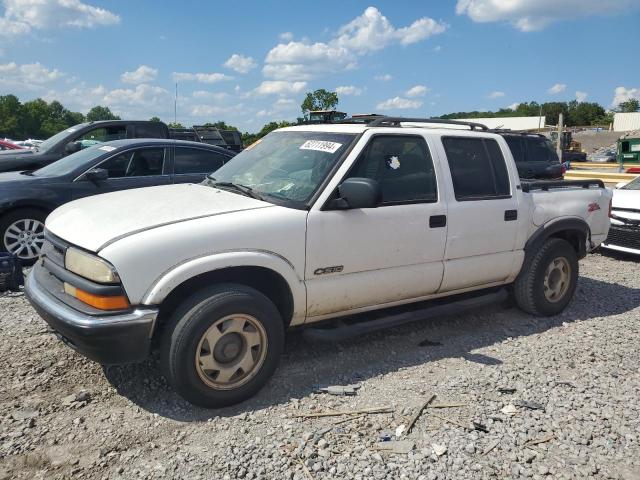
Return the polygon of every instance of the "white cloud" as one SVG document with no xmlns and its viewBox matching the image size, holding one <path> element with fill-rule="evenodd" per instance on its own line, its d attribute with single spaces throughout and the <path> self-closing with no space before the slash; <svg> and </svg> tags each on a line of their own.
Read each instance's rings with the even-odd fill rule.
<svg viewBox="0 0 640 480">
<path fill-rule="evenodd" d="M 393 44 L 409 45 L 443 32 L 448 26 L 427 17 L 420 18 L 407 27 L 395 28 L 376 7 L 368 7 L 363 14 L 340 28 L 336 36 L 327 42 L 292 41 L 293 36 L 280 37 L 289 43 L 279 43 L 267 53 L 263 74 L 270 78 L 285 80 L 308 80 L 322 75 L 355 68 L 358 57 Z"/>
<path fill-rule="evenodd" d="M 69 27 L 82 28 L 90 28 L 103 25 L 111 25 L 119 23 L 121 17 L 105 9 L 89 5 L 77 0 L 4 0 L 5 11 L 0 20 L 0 35 L 10 37 L 28 33 L 33 29 L 65 28 Z"/>
<path fill-rule="evenodd" d="M 338 46 L 332 46 L 321 42 L 310 44 L 292 41 L 286 44 L 279 44 L 268 52 L 263 69 L 263 74 L 270 78 L 285 80 L 306 80 L 329 73 L 334 73 L 342 70 L 354 68 L 356 63 L 354 55 L 345 48 Z"/>
<path fill-rule="evenodd" d="M 284 94 L 299 93 L 307 86 L 307 82 L 301 81 L 292 82 L 279 80 L 274 81 L 264 81 L 253 91 L 259 95 L 265 95 Z"/>
<path fill-rule="evenodd" d="M 233 77 L 220 73 L 194 73 L 174 72 L 173 77 L 174 81 L 178 82 L 183 81 L 194 81 L 202 83 L 214 83 L 227 80 L 231 80 Z"/>
<path fill-rule="evenodd" d="M 628 88 L 620 86 L 615 89 L 614 94 L 614 98 L 612 101 L 612 106 L 615 107 L 622 103 L 632 99 L 640 100 L 640 88 Z"/>
<path fill-rule="evenodd" d="M 291 41 L 294 37 L 292 32 L 283 32 L 279 34 L 280 41 L 281 40 L 287 42 Z"/>
<path fill-rule="evenodd" d="M 192 97 L 199 99 L 205 99 L 224 100 L 230 96 L 227 92 L 211 92 L 203 90 L 197 90 L 192 92 Z"/>
<path fill-rule="evenodd" d="M 336 93 L 340 95 L 351 96 L 358 96 L 362 94 L 364 90 L 360 88 L 353 86 L 349 85 L 351 86 L 339 86 L 335 88 Z"/>
<path fill-rule="evenodd" d="M 225 114 L 233 110 L 233 107 L 223 107 L 212 105 L 197 105 L 192 107 L 190 113 L 194 116 L 205 116 Z M 236 108 L 241 108 L 242 104 L 236 106 Z"/>
<path fill-rule="evenodd" d="M 553 95 L 558 94 L 564 92 L 566 89 L 566 84 L 557 83 L 550 87 L 546 92 Z"/>
<path fill-rule="evenodd" d="M 435 52 L 438 53 L 442 51 L 442 46 L 438 45 L 433 48 L 434 53 Z"/>
<path fill-rule="evenodd" d="M 361 54 L 382 49 L 391 44 L 397 42 L 403 45 L 415 43 L 442 32 L 448 27 L 444 24 L 427 17 L 423 17 L 415 21 L 409 26 L 396 29 L 382 13 L 376 7 L 368 7 L 364 13 L 339 29 L 337 38 L 333 39 L 334 43 Z"/>
<path fill-rule="evenodd" d="M 418 100 L 412 100 L 405 98 L 396 96 L 380 103 L 376 107 L 376 109 L 381 110 L 408 109 L 416 109 L 421 107 L 423 102 Z"/>
<path fill-rule="evenodd" d="M 280 98 L 274 103 L 273 108 L 276 110 L 282 110 L 291 108 L 295 106 L 295 100 L 294 100 L 290 98 Z"/>
<path fill-rule="evenodd" d="M 239 54 L 233 54 L 224 64 L 224 66 L 242 74 L 246 74 L 252 69 L 256 67 L 256 61 L 251 57 L 244 56 Z"/>
<path fill-rule="evenodd" d="M 150 106 L 164 101 L 168 101 L 171 97 L 168 91 L 163 88 L 146 84 L 141 84 L 132 89 L 115 89 L 108 92 L 104 95 L 103 100 L 108 106 Z"/>
<path fill-rule="evenodd" d="M 140 65 L 136 70 L 132 71 L 127 71 L 122 74 L 120 78 L 122 82 L 135 84 L 151 82 L 157 78 L 158 70 L 148 66 L 144 65 Z"/>
<path fill-rule="evenodd" d="M 495 99 L 500 98 L 505 96 L 505 93 L 502 91 L 493 91 L 486 96 L 491 99 Z"/>
<path fill-rule="evenodd" d="M 383 82 L 389 81 L 393 79 L 393 76 L 389 74 L 381 74 L 383 75 L 378 75 L 374 77 L 375 80 L 380 81 L 385 81 Z"/>
<path fill-rule="evenodd" d="M 254 114 L 258 117 L 264 117 L 270 114 L 270 112 L 265 109 L 259 111 Z"/>
<path fill-rule="evenodd" d="M 460 15 L 466 14 L 475 22 L 507 22 L 520 31 L 527 32 L 539 30 L 556 21 L 567 19 L 573 19 L 578 16 L 609 15 L 627 11 L 640 5 L 640 0 L 508 0 L 458 0 L 456 7 L 456 13 Z"/>
<path fill-rule="evenodd" d="M 416 85 L 405 92 L 406 96 L 411 98 L 424 96 L 426 93 L 430 91 L 431 90 L 427 87 L 423 85 Z"/>
<path fill-rule="evenodd" d="M 48 69 L 38 62 L 27 64 L 18 64 L 14 62 L 4 64 L 0 64 L 0 85 L 19 87 L 24 87 L 28 89 L 36 88 L 41 85 L 53 82 L 61 78 L 64 74 L 56 69 Z"/>
<path fill-rule="evenodd" d="M 583 91 L 575 91 L 576 99 L 579 102 L 585 102 L 588 97 L 588 93 Z"/>
</svg>

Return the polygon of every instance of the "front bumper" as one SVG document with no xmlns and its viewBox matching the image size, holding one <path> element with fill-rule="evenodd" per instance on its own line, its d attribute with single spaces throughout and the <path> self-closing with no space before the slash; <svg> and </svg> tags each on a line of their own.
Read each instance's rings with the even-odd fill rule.
<svg viewBox="0 0 640 480">
<path fill-rule="evenodd" d="M 149 354 L 153 330 L 158 312 L 154 309 L 137 309 L 112 315 L 91 315 L 79 311 L 65 304 L 46 290 L 38 280 L 35 267 L 27 277 L 25 284 L 25 292 L 28 299 L 41 317 L 51 326 L 62 341 L 86 357 L 102 364 L 119 364 L 143 361 Z"/>
</svg>

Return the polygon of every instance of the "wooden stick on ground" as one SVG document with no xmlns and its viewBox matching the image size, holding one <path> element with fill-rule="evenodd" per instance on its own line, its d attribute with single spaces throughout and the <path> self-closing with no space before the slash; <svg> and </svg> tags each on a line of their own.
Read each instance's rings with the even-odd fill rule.
<svg viewBox="0 0 640 480">
<path fill-rule="evenodd" d="M 550 433 L 544 437 L 526 442 L 523 446 L 526 447 L 548 442 L 555 438 L 553 433 Z"/>
<path fill-rule="evenodd" d="M 432 409 L 453 408 L 460 407 L 464 407 L 469 405 L 465 403 L 445 403 L 443 404 L 437 404 L 431 405 L 427 408 Z"/>
<path fill-rule="evenodd" d="M 295 415 L 292 417 L 297 418 L 311 418 L 324 417 L 335 416 L 348 415 L 369 414 L 388 413 L 392 413 L 393 409 L 387 405 L 382 407 L 374 407 L 357 410 L 341 411 L 322 412 L 316 413 L 310 413 Z"/>
<path fill-rule="evenodd" d="M 314 480 L 312 475 L 308 468 L 301 459 L 298 459 L 298 461 L 302 467 L 305 474 L 309 480 Z"/>
<path fill-rule="evenodd" d="M 406 432 L 408 435 L 411 431 L 416 422 L 421 415 L 424 409 L 426 409 L 432 401 L 436 398 L 436 394 L 433 394 L 422 405 L 415 413 L 411 419 L 408 425 Z"/>
</svg>

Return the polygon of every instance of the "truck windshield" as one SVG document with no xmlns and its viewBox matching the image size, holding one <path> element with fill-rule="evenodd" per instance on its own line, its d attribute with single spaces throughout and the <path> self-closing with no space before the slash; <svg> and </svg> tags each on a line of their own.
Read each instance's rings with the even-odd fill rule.
<svg viewBox="0 0 640 480">
<path fill-rule="evenodd" d="M 300 205 L 308 202 L 330 170 L 355 139 L 356 135 L 352 134 L 298 131 L 282 131 L 271 133 L 247 148 L 222 167 L 208 177 L 211 185 L 222 184 L 233 184 L 243 187 L 248 187 L 253 193 L 266 200 L 275 199 Z"/>
<path fill-rule="evenodd" d="M 640 190 L 640 177 L 638 177 L 620 188 L 622 189 L 629 190 Z"/>
<path fill-rule="evenodd" d="M 45 153 L 46 152 L 66 137 L 67 137 L 72 133 L 80 129 L 85 124 L 80 124 L 62 131 L 57 134 L 52 136 L 47 139 L 37 147 L 37 151 Z"/>
</svg>

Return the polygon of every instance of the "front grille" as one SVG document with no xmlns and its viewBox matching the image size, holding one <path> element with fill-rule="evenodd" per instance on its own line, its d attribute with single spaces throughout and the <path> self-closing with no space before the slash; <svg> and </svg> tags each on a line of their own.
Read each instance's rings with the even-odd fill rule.
<svg viewBox="0 0 640 480">
<path fill-rule="evenodd" d="M 631 227 L 615 225 L 611 225 L 607 239 L 604 243 L 607 245 L 617 246 L 627 248 L 640 250 L 640 227 Z"/>
</svg>

